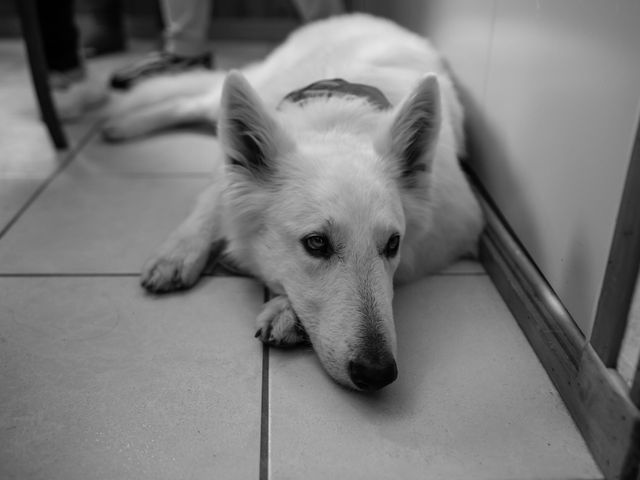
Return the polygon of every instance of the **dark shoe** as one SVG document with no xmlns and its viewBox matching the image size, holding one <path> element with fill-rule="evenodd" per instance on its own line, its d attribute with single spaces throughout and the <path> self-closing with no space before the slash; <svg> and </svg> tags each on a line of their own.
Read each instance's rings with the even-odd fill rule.
<svg viewBox="0 0 640 480">
<path fill-rule="evenodd" d="M 128 89 L 141 80 L 150 78 L 155 76 L 181 73 L 189 70 L 201 68 L 212 69 L 212 63 L 211 56 L 209 53 L 196 57 L 179 57 L 175 55 L 164 52 L 154 52 L 135 63 L 124 67 L 113 74 L 110 83 L 112 88 L 117 89 L 124 90 Z"/>
</svg>

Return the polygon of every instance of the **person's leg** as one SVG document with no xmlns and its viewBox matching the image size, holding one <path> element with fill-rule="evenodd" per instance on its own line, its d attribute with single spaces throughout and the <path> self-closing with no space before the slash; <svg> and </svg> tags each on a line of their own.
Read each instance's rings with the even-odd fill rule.
<svg viewBox="0 0 640 480">
<path fill-rule="evenodd" d="M 211 0 L 162 0 L 161 5 L 166 27 L 164 32 L 165 44 L 163 51 L 150 54 L 135 63 L 124 67 L 114 73 L 111 79 L 111 86 L 116 89 L 127 89 L 140 81 L 154 76 L 179 73 L 196 68 L 211 68 L 211 55 L 208 48 L 208 31 L 211 15 Z"/>
<path fill-rule="evenodd" d="M 84 63 L 80 54 L 79 35 L 74 19 L 74 0 L 38 0 L 37 5 L 38 16 L 45 58 L 49 72 L 49 81 L 52 91 L 52 96 L 61 120 L 68 121 L 76 119 L 88 110 L 104 102 L 107 97 L 105 87 L 88 77 Z"/>
<path fill-rule="evenodd" d="M 209 53 L 208 40 L 208 31 L 211 15 L 211 0 L 162 0 L 162 7 L 166 21 L 165 42 L 165 50 L 169 53 L 179 57 L 190 58 L 202 56 Z"/>
</svg>

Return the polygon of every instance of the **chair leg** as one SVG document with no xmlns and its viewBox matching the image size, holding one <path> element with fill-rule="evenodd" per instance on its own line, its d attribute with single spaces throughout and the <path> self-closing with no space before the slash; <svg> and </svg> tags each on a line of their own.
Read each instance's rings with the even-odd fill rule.
<svg viewBox="0 0 640 480">
<path fill-rule="evenodd" d="M 25 42 L 32 81 L 34 86 L 42 117 L 54 144 L 57 149 L 68 149 L 68 142 L 52 100 L 48 79 L 48 75 L 42 45 L 42 41 L 38 24 L 37 7 L 34 0 L 16 0 L 15 2 L 19 13 L 23 35 Z"/>
</svg>

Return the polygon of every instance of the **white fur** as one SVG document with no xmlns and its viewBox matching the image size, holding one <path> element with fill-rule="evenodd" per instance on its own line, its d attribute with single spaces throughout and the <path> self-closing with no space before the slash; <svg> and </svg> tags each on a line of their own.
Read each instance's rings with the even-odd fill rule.
<svg viewBox="0 0 640 480">
<path fill-rule="evenodd" d="M 300 29 L 262 62 L 227 76 L 217 72 L 151 80 L 120 99 L 105 127 L 105 136 L 118 140 L 187 121 L 215 121 L 226 158 L 218 161 L 212 185 L 201 197 L 194 211 L 143 268 L 142 284 L 152 292 L 191 286 L 197 280 L 211 251 L 224 243 L 224 257 L 240 269 L 262 279 L 278 297 L 268 303 L 258 320 L 261 340 L 277 346 L 306 340 L 295 320 L 297 316 L 327 372 L 340 383 L 361 389 L 354 364 L 391 368 L 397 350 L 392 309 L 393 283 L 410 281 L 440 269 L 461 256 L 474 253 L 483 222 L 481 211 L 459 166 L 458 158 L 463 152 L 463 112 L 438 54 L 427 41 L 387 21 L 364 15 L 352 15 L 319 22 Z M 303 106 L 291 103 L 277 106 L 287 93 L 328 77 L 379 87 L 395 108 L 384 111 L 373 108 L 366 100 L 334 97 L 309 101 Z M 305 248 L 305 237 L 318 233 L 331 242 L 332 251 L 321 259 Z M 402 237 L 399 255 L 392 255 L 388 247 L 394 234 Z M 388 373 L 386 382 L 370 384 L 374 390 L 395 377 Z"/>
</svg>

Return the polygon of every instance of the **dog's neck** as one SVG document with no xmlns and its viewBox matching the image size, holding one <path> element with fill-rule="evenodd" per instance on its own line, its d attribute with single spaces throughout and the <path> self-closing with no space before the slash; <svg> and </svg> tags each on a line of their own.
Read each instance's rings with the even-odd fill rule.
<svg viewBox="0 0 640 480">
<path fill-rule="evenodd" d="M 381 91 L 375 87 L 362 84 L 355 84 L 339 79 L 318 81 L 302 89 L 287 94 L 277 107 L 283 121 L 292 129 L 303 131 L 320 133 L 325 136 L 330 134 L 354 136 L 365 135 L 370 136 L 372 132 L 376 131 L 381 119 L 391 114 L 392 110 L 392 105 Z"/>
</svg>

